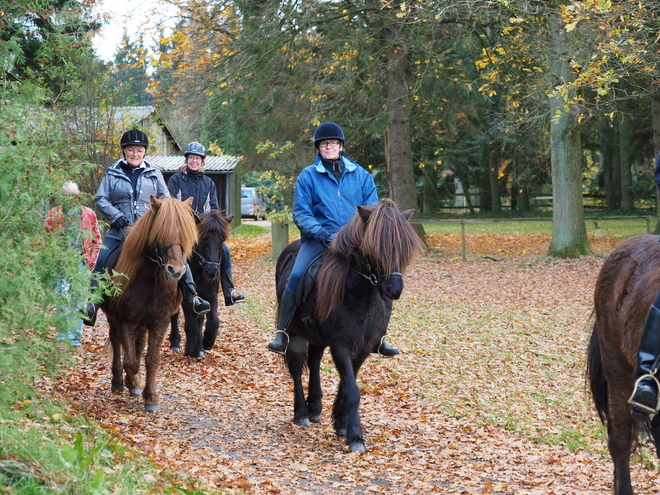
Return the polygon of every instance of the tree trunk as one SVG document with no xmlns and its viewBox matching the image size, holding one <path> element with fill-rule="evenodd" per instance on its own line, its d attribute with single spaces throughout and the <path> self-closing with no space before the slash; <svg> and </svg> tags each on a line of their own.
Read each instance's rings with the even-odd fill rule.
<svg viewBox="0 0 660 495">
<path fill-rule="evenodd" d="M 619 157 L 621 197 L 621 207 L 625 210 L 630 212 L 633 208 L 632 181 L 632 175 L 630 159 L 631 153 L 631 146 L 633 129 L 630 115 L 624 113 L 624 117 L 619 124 Z"/>
<path fill-rule="evenodd" d="M 653 134 L 653 140 L 656 158 L 660 152 L 660 98 L 652 98 L 652 112 Z M 658 201 L 658 189 L 656 189 L 656 213 L 657 219 L 655 227 L 653 230 L 653 234 L 660 234 L 660 201 Z"/>
<path fill-rule="evenodd" d="M 386 97 L 389 120 L 384 139 L 390 194 L 392 199 L 402 211 L 409 209 L 418 209 L 413 163 L 410 128 L 410 112 L 408 86 L 408 59 L 404 45 L 400 40 L 399 35 L 393 29 L 389 29 L 384 32 L 387 45 L 387 82 Z M 425 233 L 421 223 L 415 223 L 414 228 L 425 244 Z"/>
<path fill-rule="evenodd" d="M 562 95 L 551 95 L 549 98 L 551 115 L 550 134 L 553 195 L 553 232 L 548 254 L 555 257 L 574 258 L 591 253 L 586 229 L 582 193 L 582 155 L 580 135 L 578 127 L 578 112 L 574 106 L 567 106 Z M 571 42 L 558 13 L 552 13 L 549 17 L 548 25 L 550 42 L 548 55 L 549 59 L 550 75 L 553 79 L 551 90 L 557 85 L 566 83 L 573 79 L 574 74 L 570 65 Z"/>
<path fill-rule="evenodd" d="M 499 189 L 498 177 L 499 173 L 499 153 L 490 153 L 489 160 L 489 182 L 491 194 L 491 208 L 493 212 L 501 212 L 501 199 Z"/>
</svg>

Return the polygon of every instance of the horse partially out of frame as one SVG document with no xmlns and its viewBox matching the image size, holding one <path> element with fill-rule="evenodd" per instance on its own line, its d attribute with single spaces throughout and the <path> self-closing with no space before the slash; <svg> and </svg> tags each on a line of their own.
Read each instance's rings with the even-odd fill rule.
<svg viewBox="0 0 660 495">
<path fill-rule="evenodd" d="M 110 326 L 109 338 L 112 345 L 112 375 L 111 388 L 113 392 L 120 392 L 127 388 L 133 397 L 142 394 L 146 412 L 158 411 L 158 395 L 156 385 L 156 378 L 160 363 L 160 352 L 170 318 L 180 305 L 182 298 L 177 282 L 185 273 L 186 261 L 198 239 L 198 233 L 190 204 L 193 198 L 185 202 L 169 198 L 158 199 L 151 195 L 151 207 L 130 229 L 114 270 L 113 281 L 121 287 L 120 295 L 107 298 L 101 305 Z M 140 362 L 146 345 L 145 359 L 146 379 L 144 390 L 140 388 L 139 380 Z"/>
<path fill-rule="evenodd" d="M 340 377 L 340 381 L 333 408 L 334 431 L 338 437 L 345 437 L 350 452 L 364 452 L 366 448 L 359 416 L 360 392 L 356 381 L 359 370 L 375 345 L 385 334 L 387 322 L 386 301 L 398 300 L 403 290 L 402 272 L 422 249 L 422 243 L 408 221 L 414 210 L 401 213 L 392 202 L 384 202 L 374 207 L 359 207 L 353 219 L 337 233 L 325 254 L 316 282 L 310 292 L 301 303 L 289 326 L 290 343 L 284 357 L 294 384 L 294 424 L 304 426 L 320 422 L 322 405 L 320 366 L 324 351 L 328 346 Z M 301 244 L 299 240 L 288 246 L 279 257 L 276 269 L 277 296 L 280 300 Z M 308 394 L 305 398 L 302 381 L 302 372 L 306 366 L 309 373 Z"/>
<path fill-rule="evenodd" d="M 642 428 L 647 429 L 655 445 L 656 453 L 660 457 L 660 417 L 656 416 L 651 423 L 644 426 L 632 419 L 628 402 L 634 388 L 638 349 L 646 319 L 654 300 L 660 289 L 660 237 L 652 235 L 639 235 L 624 241 L 608 257 L 601 268 L 597 279 L 594 296 L 594 322 L 587 353 L 587 374 L 593 399 L 601 420 L 607 427 L 608 447 L 614 466 L 614 495 L 633 495 L 630 472 L 630 457 Z"/>
</svg>

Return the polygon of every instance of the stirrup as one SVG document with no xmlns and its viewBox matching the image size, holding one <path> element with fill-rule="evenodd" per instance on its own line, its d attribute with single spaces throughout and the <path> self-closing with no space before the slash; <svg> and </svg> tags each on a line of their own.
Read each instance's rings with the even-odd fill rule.
<svg viewBox="0 0 660 495">
<path fill-rule="evenodd" d="M 208 313 L 210 311 L 211 307 L 210 303 L 209 302 L 204 300 L 200 297 L 197 294 L 193 299 L 192 308 L 193 312 L 198 316 L 204 315 Z M 197 311 L 196 306 L 199 305 L 205 306 L 199 311 Z M 203 303 L 206 303 L 206 306 L 203 305 Z"/>
<path fill-rule="evenodd" d="M 230 299 L 232 303 L 232 304 L 243 303 L 246 301 L 246 297 L 239 291 L 235 289 L 232 289 L 230 293 Z"/>
<path fill-rule="evenodd" d="M 655 375 L 657 371 L 655 369 L 652 373 L 648 373 L 641 376 L 635 381 L 634 387 L 631 395 L 627 403 L 633 407 L 633 412 L 636 412 L 648 415 L 651 422 L 656 415 L 657 415 L 660 408 L 660 382 Z M 656 396 L 656 407 L 654 409 L 646 405 L 633 400 L 638 390 L 639 383 L 645 378 L 652 378 L 655 382 L 658 392 Z"/>
<path fill-rule="evenodd" d="M 285 331 L 281 330 L 276 330 L 276 337 L 278 333 L 284 334 L 286 337 L 286 345 L 284 346 L 284 350 L 281 350 L 277 348 L 273 347 L 271 347 L 272 342 L 269 343 L 267 347 L 270 351 L 280 354 L 285 355 L 289 345 L 290 341 L 289 335 Z"/>
</svg>

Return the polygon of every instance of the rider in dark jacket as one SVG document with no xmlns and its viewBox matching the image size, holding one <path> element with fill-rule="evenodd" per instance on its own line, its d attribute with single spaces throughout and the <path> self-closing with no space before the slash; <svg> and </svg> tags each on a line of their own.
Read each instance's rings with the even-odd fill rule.
<svg viewBox="0 0 660 495">
<path fill-rule="evenodd" d="M 125 228 L 131 225 L 145 213 L 150 206 L 149 196 L 153 195 L 158 198 L 170 196 L 161 171 L 144 160 L 148 144 L 148 138 L 144 132 L 133 128 L 122 135 L 121 144 L 123 157 L 108 168 L 97 190 L 95 202 L 111 226 L 105 235 L 100 253 L 93 271 L 98 274 L 104 271 L 109 253 L 120 245 L 126 237 Z M 195 285 L 189 270 L 186 270 L 186 276 L 179 281 L 184 297 L 191 303 L 198 314 L 204 314 L 210 310 L 210 304 L 197 296 Z M 88 304 L 86 317 L 82 321 L 89 326 L 94 326 L 99 304 Z M 96 278 L 91 283 L 96 286 Z"/>
<path fill-rule="evenodd" d="M 215 184 L 203 171 L 204 161 L 206 155 L 205 148 L 201 143 L 195 141 L 188 144 L 184 152 L 184 169 L 174 174 L 168 182 L 168 189 L 171 196 L 183 200 L 193 197 L 192 209 L 200 216 L 210 211 L 215 211 L 219 209 Z M 232 266 L 229 248 L 223 242 L 223 249 L 224 253 L 221 260 L 221 283 L 226 306 L 228 306 L 245 301 L 245 296 L 234 288 L 232 273 Z"/>
<path fill-rule="evenodd" d="M 328 244 L 341 227 L 348 223 L 355 214 L 358 206 L 372 205 L 379 202 L 374 181 L 369 172 L 343 154 L 344 134 L 340 126 L 332 122 L 327 122 L 318 126 L 314 135 L 314 144 L 318 152 L 315 162 L 302 170 L 296 182 L 293 206 L 293 219 L 301 234 L 302 245 L 298 253 L 281 299 L 277 330 L 274 340 L 268 344 L 268 349 L 274 352 L 284 354 L 288 346 L 287 328 L 296 310 L 295 294 L 302 276 L 313 260 L 326 249 Z M 389 346 L 383 337 L 374 352 L 389 357 L 399 354 L 399 350 Z M 387 302 L 388 320 L 391 312 L 391 302 Z"/>
</svg>

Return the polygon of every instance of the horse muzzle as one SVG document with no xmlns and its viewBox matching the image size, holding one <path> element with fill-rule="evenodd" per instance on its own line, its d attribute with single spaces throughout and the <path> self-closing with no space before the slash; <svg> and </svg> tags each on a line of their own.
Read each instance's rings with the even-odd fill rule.
<svg viewBox="0 0 660 495">
<path fill-rule="evenodd" d="M 164 269 L 165 273 L 166 279 L 171 280 L 177 281 L 181 279 L 185 275 L 186 271 L 186 265 L 181 266 L 183 267 L 178 268 L 171 264 L 167 264 Z"/>
</svg>

